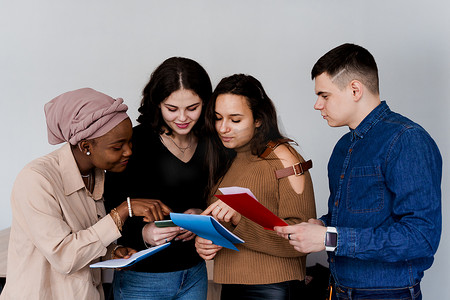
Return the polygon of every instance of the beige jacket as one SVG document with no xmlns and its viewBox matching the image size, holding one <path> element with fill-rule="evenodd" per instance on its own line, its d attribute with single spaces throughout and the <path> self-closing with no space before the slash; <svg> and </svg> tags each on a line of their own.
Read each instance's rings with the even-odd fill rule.
<svg viewBox="0 0 450 300">
<path fill-rule="evenodd" d="M 90 195 L 85 186 L 68 143 L 59 149 L 28 164 L 19 174 L 14 184 L 11 199 L 12 214 L 13 216 L 8 253 L 6 284 L 0 299 L 43 299 L 47 300 L 58 299 L 87 299 L 92 300 L 104 298 L 101 283 L 101 271 L 97 269 L 90 269 L 89 264 L 96 262 L 107 253 L 107 246 L 120 237 L 120 233 L 110 215 L 106 215 L 102 197 L 104 180 L 104 171 L 96 170 L 94 192 Z"/>
</svg>

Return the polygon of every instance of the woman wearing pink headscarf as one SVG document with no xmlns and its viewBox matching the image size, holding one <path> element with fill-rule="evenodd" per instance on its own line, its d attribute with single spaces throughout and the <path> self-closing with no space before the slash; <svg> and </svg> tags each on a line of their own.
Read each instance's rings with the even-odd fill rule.
<svg viewBox="0 0 450 300">
<path fill-rule="evenodd" d="M 171 210 L 157 200 L 132 199 L 128 204 L 126 200 L 107 214 L 103 202 L 104 171 L 120 172 L 125 169 L 132 151 L 130 141 L 132 133 L 131 121 L 126 113 L 127 107 L 121 98 L 115 99 L 89 88 L 85 88 L 61 94 L 44 106 L 48 130 L 48 139 L 50 144 L 66 143 L 59 149 L 29 163 L 18 175 L 12 190 L 11 203 L 13 218 L 8 253 L 7 280 L 0 299 L 104 299 L 100 269 L 90 269 L 89 265 L 109 254 L 114 246 L 110 244 L 121 236 L 121 228 L 128 216 L 142 216 L 146 222 L 163 219 Z"/>
</svg>

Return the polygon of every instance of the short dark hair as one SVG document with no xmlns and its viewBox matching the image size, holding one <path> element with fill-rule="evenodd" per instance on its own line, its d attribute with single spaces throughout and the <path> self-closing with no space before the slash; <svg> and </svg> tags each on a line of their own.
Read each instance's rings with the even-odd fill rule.
<svg viewBox="0 0 450 300">
<path fill-rule="evenodd" d="M 165 125 L 159 105 L 163 101 L 174 92 L 181 89 L 190 90 L 199 96 L 203 102 L 203 108 L 207 105 L 212 92 L 212 87 L 210 79 L 204 68 L 198 63 L 191 59 L 180 57 L 172 57 L 165 60 L 162 64 L 157 67 L 151 75 L 149 80 L 142 93 L 143 97 L 140 106 L 138 110 L 140 114 L 137 120 L 139 123 L 150 127 L 158 133 L 162 133 Z M 202 109 L 202 114 L 192 130 L 198 136 L 200 130 L 204 124 L 204 109 Z M 169 130 L 168 134 L 172 134 L 170 128 L 166 128 Z"/>
<path fill-rule="evenodd" d="M 276 110 L 272 100 L 269 98 L 261 84 L 257 79 L 249 75 L 240 74 L 236 74 L 222 79 L 217 86 L 206 109 L 205 124 L 205 128 L 209 137 L 207 140 L 207 162 L 209 165 L 210 178 L 209 183 L 209 188 L 212 188 L 217 181 L 226 173 L 235 157 L 235 151 L 224 147 L 218 136 L 215 126 L 216 115 L 215 114 L 216 100 L 219 95 L 230 94 L 244 96 L 253 115 L 254 120 L 260 120 L 260 126 L 256 128 L 254 136 L 250 143 L 251 150 L 254 155 L 260 155 L 265 149 L 268 142 L 272 140 L 283 138 L 278 126 Z"/>
<path fill-rule="evenodd" d="M 314 65 L 311 72 L 311 78 L 314 79 L 323 73 L 327 73 L 332 78 L 334 83 L 341 89 L 345 87 L 351 80 L 357 80 L 364 84 L 372 94 L 379 95 L 379 82 L 377 65 L 374 58 L 368 50 L 358 45 L 346 43 L 339 46 L 331 50 L 322 56 Z"/>
</svg>

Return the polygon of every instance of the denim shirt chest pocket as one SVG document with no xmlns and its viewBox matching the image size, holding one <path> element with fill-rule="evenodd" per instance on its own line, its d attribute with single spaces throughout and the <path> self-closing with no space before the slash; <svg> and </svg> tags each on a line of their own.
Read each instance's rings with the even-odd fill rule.
<svg viewBox="0 0 450 300">
<path fill-rule="evenodd" d="M 351 170 L 347 186 L 346 209 L 352 213 L 371 213 L 381 211 L 384 207 L 384 194 L 383 190 L 384 184 L 384 178 L 381 170 L 381 166 L 360 166 L 358 167 L 353 167 Z"/>
</svg>

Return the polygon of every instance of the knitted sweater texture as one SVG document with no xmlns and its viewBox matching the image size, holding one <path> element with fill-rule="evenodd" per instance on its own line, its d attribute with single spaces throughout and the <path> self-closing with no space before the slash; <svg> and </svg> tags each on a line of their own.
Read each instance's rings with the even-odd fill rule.
<svg viewBox="0 0 450 300">
<path fill-rule="evenodd" d="M 223 284 L 267 284 L 293 280 L 304 280 L 306 269 L 306 255 L 295 250 L 288 240 L 278 236 L 274 231 L 266 230 L 261 226 L 242 216 L 238 226 L 233 226 L 228 223 L 223 225 L 245 241 L 245 243 L 236 245 L 239 251 L 224 248 L 219 251 L 214 260 L 214 281 Z M 251 190 L 259 202 L 290 225 L 306 221 L 310 218 L 314 218 L 316 214 L 313 187 L 309 172 L 305 172 L 305 185 L 302 193 L 297 194 L 292 187 L 288 177 L 277 179 L 273 171 L 284 168 L 283 164 L 273 151 L 264 160 L 252 154 L 249 149 L 238 151 L 233 164 L 220 183 L 219 187 L 241 186 Z M 292 148 L 288 146 L 301 163 L 305 160 Z M 217 201 L 217 197 L 212 197 L 211 202 Z"/>
</svg>

